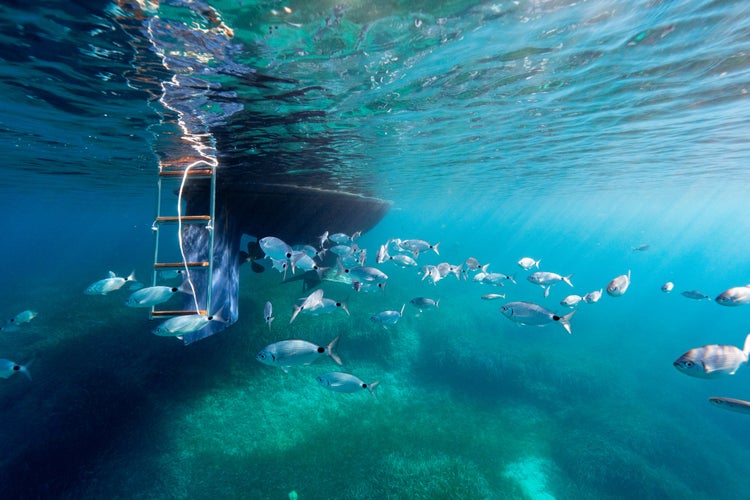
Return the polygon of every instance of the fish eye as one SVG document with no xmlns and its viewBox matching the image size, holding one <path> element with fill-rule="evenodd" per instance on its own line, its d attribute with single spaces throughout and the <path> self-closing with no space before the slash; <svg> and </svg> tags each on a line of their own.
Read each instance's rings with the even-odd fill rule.
<svg viewBox="0 0 750 500">
<path fill-rule="evenodd" d="M 265 357 L 266 357 L 264 353 L 260 353 L 256 356 L 260 359 L 265 359 Z"/>
<path fill-rule="evenodd" d="M 688 367 L 692 367 L 694 363 L 693 362 L 688 360 L 689 361 L 685 361 L 685 366 Z"/>
</svg>

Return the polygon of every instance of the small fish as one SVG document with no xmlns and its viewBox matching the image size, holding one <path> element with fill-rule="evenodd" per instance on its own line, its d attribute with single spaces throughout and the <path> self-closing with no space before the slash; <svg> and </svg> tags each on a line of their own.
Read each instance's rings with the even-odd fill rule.
<svg viewBox="0 0 750 500">
<path fill-rule="evenodd" d="M 693 299 L 696 300 L 701 300 L 705 299 L 711 301 L 711 297 L 697 290 L 687 290 L 689 291 L 685 291 L 681 292 L 681 295 L 687 298 Z"/>
<path fill-rule="evenodd" d="M 190 315 L 176 316 L 165 321 L 152 330 L 152 334 L 165 337 L 176 337 L 181 339 L 183 334 L 195 332 L 207 326 L 210 321 L 223 321 L 216 316 L 211 316 L 199 314 L 192 314 Z"/>
<path fill-rule="evenodd" d="M 271 329 L 271 325 L 274 319 L 273 315 L 273 311 L 272 304 L 270 301 L 266 301 L 266 302 L 264 306 L 264 312 L 263 310 L 264 319 L 269 328 L 269 330 Z"/>
<path fill-rule="evenodd" d="M 322 355 L 326 355 L 339 365 L 343 364 L 335 350 L 335 348 L 340 337 L 336 336 L 326 347 L 319 346 L 307 341 L 294 339 L 281 341 L 268 345 L 256 354 L 256 359 L 260 362 L 270 366 L 277 366 L 287 374 L 289 366 L 307 366 L 319 359 Z"/>
<path fill-rule="evenodd" d="M 320 305 L 323 297 L 323 289 L 317 289 L 310 294 L 302 301 L 301 305 L 293 305 L 293 314 L 290 320 L 290 324 L 292 323 L 300 312 L 306 309 L 311 309 Z"/>
<path fill-rule="evenodd" d="M 19 313 L 8 321 L 15 324 L 20 324 L 27 323 L 34 319 L 38 315 L 37 311 L 30 310 L 26 310 Z"/>
<path fill-rule="evenodd" d="M 171 269 L 167 270 L 160 270 L 158 273 L 159 278 L 164 280 L 168 280 L 175 279 L 182 276 L 185 270 L 182 269 Z"/>
<path fill-rule="evenodd" d="M 134 271 L 126 278 L 116 276 L 114 272 L 109 271 L 109 277 L 95 282 L 88 286 L 84 291 L 85 294 L 90 295 L 105 295 L 111 292 L 122 288 L 125 283 L 135 281 Z"/>
<path fill-rule="evenodd" d="M 394 326 L 402 317 L 405 306 L 404 303 L 400 311 L 390 310 L 382 311 L 376 314 L 372 315 L 370 319 L 374 322 L 380 324 L 385 328 L 389 326 Z"/>
<path fill-rule="evenodd" d="M 420 312 L 426 309 L 434 308 L 438 308 L 440 299 L 436 300 L 424 297 L 417 297 L 410 300 L 410 304 L 418 308 Z"/>
<path fill-rule="evenodd" d="M 356 292 L 369 292 L 381 290 L 385 290 L 386 283 L 364 283 L 357 281 L 353 281 L 352 286 Z"/>
<path fill-rule="evenodd" d="M 422 269 L 422 280 L 423 282 L 426 278 L 430 278 L 430 282 L 434 285 L 443 278 L 438 270 L 437 266 L 431 265 L 425 265 Z"/>
<path fill-rule="evenodd" d="M 517 263 L 523 270 L 528 270 L 534 267 L 538 269 L 541 260 L 535 260 L 529 257 L 522 257 Z"/>
<path fill-rule="evenodd" d="M 649 244 L 642 244 L 637 246 L 631 247 L 631 250 L 635 252 L 639 252 L 645 251 L 649 249 L 651 245 Z"/>
<path fill-rule="evenodd" d="M 388 244 L 384 244 L 380 246 L 378 251 L 376 255 L 376 263 L 380 264 L 391 258 L 388 252 Z"/>
<path fill-rule="evenodd" d="M 473 257 L 470 257 L 466 259 L 465 263 L 466 269 L 472 271 L 477 271 L 483 268 L 483 267 L 487 267 L 489 265 L 482 266 L 477 259 Z"/>
<path fill-rule="evenodd" d="M 376 387 L 379 385 L 379 382 L 366 383 L 354 375 L 342 372 L 329 372 L 316 377 L 317 382 L 322 386 L 333 391 L 347 393 L 353 393 L 365 389 L 367 390 L 377 399 L 375 392 Z"/>
<path fill-rule="evenodd" d="M 181 287 L 155 286 L 144 288 L 132 293 L 125 303 L 128 307 L 141 308 L 145 308 L 166 302 L 168 300 L 179 292 L 184 293 L 190 293 Z"/>
<path fill-rule="evenodd" d="M 709 397 L 709 402 L 718 407 L 727 410 L 742 413 L 750 414 L 750 402 L 742 400 L 730 398 L 722 397 Z"/>
<path fill-rule="evenodd" d="M 416 266 L 418 265 L 417 261 L 408 255 L 404 254 L 398 254 L 393 256 L 388 256 L 388 260 L 390 260 L 401 267 L 405 267 Z"/>
<path fill-rule="evenodd" d="M 266 257 L 277 260 L 287 260 L 291 259 L 293 252 L 292 248 L 282 240 L 272 236 L 259 239 L 258 242 Z"/>
<path fill-rule="evenodd" d="M 342 258 L 353 254 L 355 250 L 352 246 L 345 245 L 340 244 L 327 249 L 338 256 Z"/>
<path fill-rule="evenodd" d="M 322 314 L 327 314 L 341 308 L 349 317 L 350 313 L 346 301 L 337 301 L 325 297 L 324 296 L 319 304 L 305 309 L 300 312 L 303 314 L 307 314 L 315 316 Z"/>
<path fill-rule="evenodd" d="M 713 378 L 724 375 L 733 375 L 742 363 L 747 364 L 750 351 L 750 334 L 747 334 L 742 351 L 736 346 L 714 344 L 692 349 L 680 356 L 673 364 L 677 370 L 694 377 L 703 378 Z"/>
<path fill-rule="evenodd" d="M 32 378 L 28 369 L 34 361 L 32 360 L 28 361 L 25 365 L 22 365 L 10 360 L 6 359 L 0 359 L 0 378 L 7 379 L 13 375 L 17 373 L 23 373 L 31 382 Z"/>
<path fill-rule="evenodd" d="M 661 291 L 666 292 L 664 293 L 669 293 L 673 290 L 674 286 L 674 283 L 672 282 L 665 282 L 661 287 Z"/>
<path fill-rule="evenodd" d="M 502 286 L 504 281 L 509 281 L 515 285 L 516 281 L 514 275 L 507 275 L 500 273 L 485 273 L 485 274 L 480 281 L 485 284 L 489 284 L 498 285 Z"/>
<path fill-rule="evenodd" d="M 393 240 L 397 242 L 398 246 L 405 250 L 411 251 L 415 255 L 428 250 L 432 250 L 439 255 L 439 250 L 438 250 L 440 243 L 432 244 L 424 240 L 418 239 L 409 239 L 405 240 Z"/>
<path fill-rule="evenodd" d="M 506 294 L 502 294 L 490 293 L 491 294 L 486 294 L 481 297 L 484 300 L 493 300 L 502 298 L 506 298 Z"/>
<path fill-rule="evenodd" d="M 550 272 L 543 272 L 539 271 L 531 274 L 527 277 L 527 280 L 544 288 L 544 296 L 546 297 L 549 295 L 550 287 L 558 282 L 563 281 L 573 288 L 573 285 L 569 278 L 573 275 L 562 276 L 556 273 Z"/>
<path fill-rule="evenodd" d="M 507 318 L 521 325 L 540 326 L 544 326 L 553 322 L 558 322 L 571 335 L 571 329 L 570 320 L 577 311 L 575 310 L 563 316 L 560 316 L 539 305 L 528 302 L 511 302 L 502 306 L 500 310 Z"/>
<path fill-rule="evenodd" d="M 733 287 L 726 290 L 716 297 L 715 302 L 718 304 L 726 306 L 737 306 L 750 303 L 750 285 Z"/>
<path fill-rule="evenodd" d="M 591 304 L 595 303 L 599 301 L 603 294 L 603 289 L 598 290 L 590 292 L 585 295 L 584 295 L 582 300 L 586 303 Z"/>
<path fill-rule="evenodd" d="M 342 272 L 350 276 L 353 282 L 355 281 L 365 283 L 384 283 L 388 278 L 388 276 L 377 268 L 365 266 L 356 266 L 349 268 L 344 268 Z"/>
<path fill-rule="evenodd" d="M 361 235 L 361 232 L 356 232 L 350 236 L 346 234 L 342 233 L 336 233 L 328 235 L 328 239 L 334 243 L 338 245 L 348 245 L 352 243 L 354 239 L 355 239 Z"/>
<path fill-rule="evenodd" d="M 621 275 L 616 277 L 609 282 L 606 288 L 607 294 L 613 297 L 618 297 L 623 295 L 627 290 L 630 284 L 631 274 L 630 269 L 626 275 Z"/>
<path fill-rule="evenodd" d="M 569 307 L 574 307 L 585 298 L 579 295 L 571 294 L 562 299 L 560 303 L 561 305 Z"/>
</svg>

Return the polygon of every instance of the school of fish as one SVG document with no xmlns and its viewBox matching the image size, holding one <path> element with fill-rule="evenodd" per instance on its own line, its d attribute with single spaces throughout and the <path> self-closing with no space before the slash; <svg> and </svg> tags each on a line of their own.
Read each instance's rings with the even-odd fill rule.
<svg viewBox="0 0 750 500">
<path fill-rule="evenodd" d="M 506 293 L 487 293 L 480 296 L 482 300 L 506 299 L 514 286 L 519 286 L 515 275 L 489 271 L 490 265 L 470 256 L 460 263 L 418 264 L 419 258 L 427 252 L 439 257 L 439 244 L 420 239 L 391 239 L 378 247 L 375 266 L 367 266 L 367 251 L 354 242 L 361 234 L 325 233 L 319 237 L 317 248 L 308 244 L 291 245 L 276 236 L 266 236 L 248 244 L 248 253 L 243 252 L 243 261 L 250 261 L 255 272 L 260 272 L 269 267 L 281 272 L 284 283 L 288 275 L 305 273 L 305 285 L 315 289 L 291 305 L 290 324 L 301 314 L 315 316 L 340 310 L 347 315 L 352 315 L 346 301 L 324 297 L 324 288 L 317 288 L 324 280 L 348 284 L 356 292 L 383 292 L 388 282 L 388 274 L 378 266 L 394 266 L 401 269 L 417 268 L 416 278 L 433 285 L 450 276 L 462 281 L 503 289 Z M 601 289 L 565 296 L 556 307 L 549 308 L 536 302 L 510 300 L 499 307 L 500 314 L 519 326 L 546 326 L 555 323 L 572 335 L 572 320 L 580 304 L 596 304 L 605 293 L 612 298 L 622 297 L 631 286 L 631 270 L 612 279 Z M 672 363 L 678 371 L 695 378 L 712 379 L 735 374 L 740 367 L 747 364 L 750 356 L 750 333 L 741 348 L 731 345 L 710 344 L 689 349 Z M 166 302 L 178 295 L 191 294 L 191 288 L 181 272 L 160 273 L 160 279 L 184 278 L 182 286 L 145 286 L 135 280 L 134 273 L 122 278 L 110 270 L 106 278 L 93 282 L 83 292 L 88 295 L 107 295 L 122 289 L 130 282 L 131 295 L 124 301 L 127 307 L 145 308 Z M 256 354 L 256 360 L 287 372 L 290 367 L 306 366 L 327 357 L 339 365 L 344 365 L 336 351 L 338 336 L 323 347 L 303 339 L 284 339 L 264 347 Z M 224 321 L 219 314 L 212 315 L 197 313 L 165 320 L 152 329 L 152 333 L 159 336 L 182 338 L 183 334 L 198 331 L 212 321 Z M 541 287 L 544 299 L 548 298 L 552 286 L 562 282 L 573 288 L 572 275 L 540 270 L 541 259 L 525 256 L 515 262 L 526 275 L 526 281 Z M 366 390 L 374 396 L 379 382 L 366 383 L 352 373 L 328 372 L 314 378 L 320 385 L 332 391 L 350 393 Z M 750 304 L 750 284 L 727 288 L 713 299 L 717 305 L 732 307 Z M 395 327 L 404 315 L 406 304 L 369 315 L 371 322 L 387 330 Z M 27 310 L 10 317 L 0 328 L 2 335 L 18 331 L 37 316 L 37 311 Z M 22 363 L 0 358 L 0 378 L 8 378 L 19 372 L 31 380 L 29 369 L 34 359 Z M 713 396 L 709 401 L 714 406 L 741 413 L 750 413 L 750 401 Z M 419 296 L 408 301 L 420 314 L 425 311 L 439 311 L 440 298 Z M 262 319 L 270 329 L 275 318 L 271 301 L 265 301 Z M 680 294 L 688 299 L 712 301 L 711 296 L 697 290 L 684 290 Z M 661 285 L 661 291 L 670 294 L 676 285 L 670 281 Z M 640 245 L 632 251 L 646 251 L 650 245 Z M 568 312 L 559 312 L 560 306 Z"/>
</svg>

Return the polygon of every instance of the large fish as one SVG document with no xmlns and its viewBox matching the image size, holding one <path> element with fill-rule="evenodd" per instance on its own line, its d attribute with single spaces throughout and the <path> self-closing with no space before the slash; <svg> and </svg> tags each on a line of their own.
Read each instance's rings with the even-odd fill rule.
<svg viewBox="0 0 750 500">
<path fill-rule="evenodd" d="M 733 287 L 724 291 L 715 298 L 715 303 L 726 306 L 737 306 L 750 303 L 750 285 L 744 285 L 746 286 Z"/>
<path fill-rule="evenodd" d="M 714 378 L 725 375 L 733 375 L 742 364 L 747 364 L 750 351 L 750 334 L 748 333 L 742 351 L 736 346 L 712 344 L 692 349 L 680 356 L 673 364 L 677 370 L 691 376 L 701 378 Z"/>
<path fill-rule="evenodd" d="M 609 282 L 606 288 L 607 294 L 613 297 L 618 297 L 623 295 L 627 290 L 630 284 L 631 271 L 629 269 L 627 275 L 621 275 L 616 277 Z"/>
<path fill-rule="evenodd" d="M 569 334 L 572 333 L 571 329 L 570 320 L 577 311 L 573 311 L 563 316 L 558 315 L 537 304 L 526 302 L 511 302 L 502 306 L 500 310 L 507 318 L 521 325 L 542 326 L 556 322 L 560 324 Z"/>
<path fill-rule="evenodd" d="M 320 346 L 304 340 L 293 339 L 280 341 L 269 345 L 256 354 L 256 359 L 260 362 L 270 366 L 277 366 L 287 374 L 289 366 L 298 366 L 309 365 L 323 356 L 328 356 L 339 365 L 343 365 L 335 350 L 339 337 L 338 335 L 326 347 Z"/>
<path fill-rule="evenodd" d="M 358 392 L 362 390 L 368 390 L 376 399 L 375 390 L 379 382 L 366 383 L 357 377 L 351 374 L 342 372 L 329 372 L 316 377 L 316 379 L 320 385 L 328 389 L 336 392 L 351 393 Z"/>
</svg>

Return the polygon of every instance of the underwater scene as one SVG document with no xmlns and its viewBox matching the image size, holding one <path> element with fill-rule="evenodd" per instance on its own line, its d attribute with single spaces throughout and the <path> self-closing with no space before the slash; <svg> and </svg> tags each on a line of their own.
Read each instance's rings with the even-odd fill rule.
<svg viewBox="0 0 750 500">
<path fill-rule="evenodd" d="M 744 498 L 750 453 L 750 236 L 747 124 L 750 119 L 750 3 L 708 1 L 522 0 L 509 2 L 168 0 L 1 2 L 0 141 L 5 158 L 0 185 L 0 424 L 2 498 L 494 499 Z"/>
</svg>

